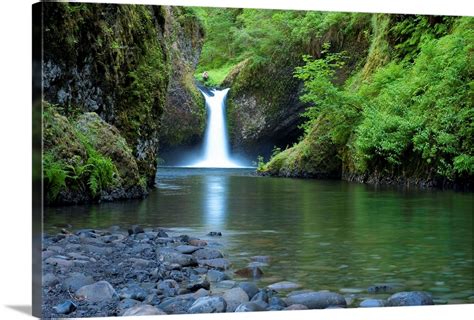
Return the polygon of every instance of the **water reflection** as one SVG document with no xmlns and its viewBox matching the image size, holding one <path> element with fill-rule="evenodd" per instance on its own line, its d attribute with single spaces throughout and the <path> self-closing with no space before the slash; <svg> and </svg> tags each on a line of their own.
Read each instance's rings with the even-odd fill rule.
<svg viewBox="0 0 474 320">
<path fill-rule="evenodd" d="M 224 227 L 228 206 L 227 204 L 228 196 L 229 176 L 219 175 L 216 176 L 203 176 L 203 182 L 204 186 L 203 191 L 203 212 L 204 222 L 207 226 L 212 227 L 217 230 Z"/>
</svg>

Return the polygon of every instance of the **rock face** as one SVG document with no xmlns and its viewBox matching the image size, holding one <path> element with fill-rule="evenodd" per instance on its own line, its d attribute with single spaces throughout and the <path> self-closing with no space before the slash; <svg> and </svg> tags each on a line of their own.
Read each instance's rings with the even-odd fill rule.
<svg viewBox="0 0 474 320">
<path fill-rule="evenodd" d="M 44 27 L 43 86 L 44 100 L 55 106 L 56 113 L 66 118 L 52 117 L 53 125 L 46 123 L 44 140 L 46 153 L 52 150 L 47 147 L 52 145 L 59 152 L 54 152 L 53 163 L 75 168 L 87 162 L 88 152 L 81 141 L 84 136 L 97 152 L 106 158 L 110 158 L 117 168 L 119 179 L 113 183 L 113 188 L 98 196 L 87 194 L 87 181 L 73 190 L 64 187 L 67 183 L 46 186 L 46 191 L 58 189 L 64 193 L 50 198 L 48 203 L 80 203 L 94 201 L 142 197 L 147 194 L 147 188 L 153 186 L 156 171 L 162 113 L 166 110 L 164 118 L 171 124 L 184 123 L 193 133 L 184 132 L 184 128 L 175 128 L 188 136 L 200 135 L 203 131 L 204 107 L 201 97 L 192 80 L 192 76 L 202 44 L 202 28 L 196 17 L 190 14 L 184 8 L 140 5 L 45 3 L 43 7 Z M 65 130 L 63 136 L 60 127 L 79 116 L 79 138 L 73 130 Z M 46 132 L 57 123 L 60 139 L 55 139 L 54 133 Z M 191 119 L 196 119 L 197 123 L 191 127 Z M 171 110 L 182 110 L 176 114 Z M 185 115 L 189 120 L 183 121 Z"/>
<path fill-rule="evenodd" d="M 309 309 L 323 309 L 336 306 L 339 307 L 346 307 L 346 301 L 343 296 L 336 293 L 328 292 L 308 292 L 289 296 L 286 300 L 287 305 L 299 304 L 304 305 Z"/>
<path fill-rule="evenodd" d="M 118 296 L 114 289 L 109 282 L 105 281 L 100 281 L 93 284 L 84 286 L 76 291 L 76 296 L 89 302 L 101 302 L 113 300 L 118 298 Z"/>
<path fill-rule="evenodd" d="M 162 117 L 160 132 L 161 147 L 166 149 L 175 146 L 195 143 L 200 140 L 204 132 L 206 117 L 206 112 L 204 98 L 195 85 L 193 74 L 198 61 L 203 43 L 204 31 L 199 22 L 188 15 L 187 8 L 183 7 L 164 7 L 162 11 L 165 17 L 164 32 L 164 37 L 170 39 L 169 50 L 172 71 L 167 91 L 167 98 Z"/>
<path fill-rule="evenodd" d="M 413 292 L 401 292 L 394 294 L 388 298 L 387 302 L 387 306 L 411 306 L 434 305 L 432 298 L 428 293 L 424 292 L 415 291 Z"/>
<path fill-rule="evenodd" d="M 270 154 L 273 146 L 285 146 L 294 142 L 302 132 L 298 127 L 302 120 L 299 115 L 303 112 L 306 106 L 299 101 L 298 96 L 302 86 L 293 76 L 293 70 L 297 63 L 297 58 L 285 56 L 286 57 L 278 57 L 278 61 L 271 61 L 258 66 L 252 65 L 247 59 L 235 67 L 224 81 L 223 87 L 232 87 L 228 94 L 227 107 L 227 112 L 229 124 L 229 134 L 234 152 L 243 153 L 255 158 L 257 154 Z"/>
</svg>

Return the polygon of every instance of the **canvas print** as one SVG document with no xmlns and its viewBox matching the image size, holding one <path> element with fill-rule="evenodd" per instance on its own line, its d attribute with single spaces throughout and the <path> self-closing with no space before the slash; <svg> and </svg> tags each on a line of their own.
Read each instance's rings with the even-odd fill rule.
<svg viewBox="0 0 474 320">
<path fill-rule="evenodd" d="M 37 130 L 43 139 L 35 145 L 41 169 L 35 181 L 42 194 L 35 203 L 43 211 L 34 236 L 34 287 L 36 315 L 46 318 L 89 317 L 304 310 L 309 309 L 391 307 L 474 303 L 473 228 L 474 124 L 473 91 L 474 17 L 468 17 L 169 6 L 77 3 L 41 3 L 34 5 L 35 79 Z"/>
</svg>

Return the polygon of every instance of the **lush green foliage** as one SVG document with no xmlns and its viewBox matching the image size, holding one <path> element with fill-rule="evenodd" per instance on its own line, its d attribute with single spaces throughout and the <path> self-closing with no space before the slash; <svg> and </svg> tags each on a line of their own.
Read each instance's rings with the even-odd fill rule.
<svg viewBox="0 0 474 320">
<path fill-rule="evenodd" d="M 326 45 L 319 60 L 304 56 L 305 66 L 296 68 L 295 76 L 304 82 L 305 92 L 301 99 L 313 105 L 304 115 L 309 119 L 304 126 L 306 134 L 305 139 L 292 150 L 275 156 L 263 171 L 283 166 L 291 167 L 290 157 L 304 153 L 303 145 L 307 145 L 313 139 L 310 134 L 320 119 L 325 118 L 332 124 L 326 133 L 330 136 L 333 144 L 338 145 L 340 157 L 345 161 L 345 166 L 360 173 L 383 172 L 389 173 L 400 172 L 417 177 L 446 179 L 452 181 L 472 176 L 474 172 L 474 127 L 473 86 L 474 18 L 449 18 L 411 17 L 391 19 L 387 16 L 375 15 L 371 27 L 380 29 L 372 32 L 372 43 L 365 66 L 360 69 L 343 85 L 335 85 L 335 75 L 342 64 L 343 52 L 329 53 Z"/>
<path fill-rule="evenodd" d="M 219 84 L 229 70 L 233 66 L 246 59 L 250 60 L 249 66 L 267 64 L 277 61 L 281 61 L 283 57 L 300 59 L 300 52 L 317 53 L 324 42 L 342 43 L 342 32 L 351 33 L 370 16 L 366 14 L 328 13 L 293 11 L 243 9 L 198 8 L 195 12 L 203 22 L 206 32 L 206 39 L 197 70 L 196 78 L 204 71 L 210 72 L 210 85 Z M 215 79 L 212 73 L 218 73 Z M 343 27 L 341 30 L 341 21 L 343 21 Z"/>
</svg>

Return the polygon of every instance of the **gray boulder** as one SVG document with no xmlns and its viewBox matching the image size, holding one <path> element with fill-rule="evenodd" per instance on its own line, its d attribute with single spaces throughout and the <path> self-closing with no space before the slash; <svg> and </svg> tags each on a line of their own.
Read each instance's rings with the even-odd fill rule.
<svg viewBox="0 0 474 320">
<path fill-rule="evenodd" d="M 89 302 L 103 302 L 115 300 L 119 297 L 113 287 L 106 281 L 100 281 L 93 284 L 84 286 L 76 291 L 76 296 L 81 299 L 83 299 Z"/>
<path fill-rule="evenodd" d="M 430 305 L 434 305 L 431 295 L 425 292 L 417 291 L 411 292 L 401 292 L 394 294 L 388 298 L 387 302 L 387 306 L 415 306 Z"/>
<path fill-rule="evenodd" d="M 135 316 L 154 315 L 165 315 L 166 313 L 159 309 L 150 305 L 137 305 L 126 310 L 123 314 L 123 316 Z"/>
<path fill-rule="evenodd" d="M 177 264 L 184 267 L 185 266 L 192 266 L 196 265 L 196 261 L 193 256 L 187 254 L 183 254 L 171 248 L 158 248 L 157 251 L 157 258 L 159 262 L 166 262 L 172 264 Z"/>
<path fill-rule="evenodd" d="M 197 313 L 214 313 L 225 312 L 227 306 L 226 301 L 222 297 L 214 296 L 205 296 L 207 297 L 202 297 L 196 300 L 189 309 L 188 312 L 192 314 Z"/>
<path fill-rule="evenodd" d="M 252 298 L 259 290 L 255 283 L 251 282 L 241 282 L 239 285 L 239 287 L 243 289 L 246 292 L 249 297 L 249 299 L 253 299 Z"/>
<path fill-rule="evenodd" d="M 247 294 L 242 288 L 238 287 L 236 287 L 224 293 L 223 297 L 226 302 L 227 306 L 226 311 L 229 312 L 234 312 L 237 307 L 242 304 L 249 301 L 249 298 Z"/>
<path fill-rule="evenodd" d="M 192 256 L 196 258 L 198 260 L 206 260 L 210 259 L 223 258 L 223 256 L 221 252 L 219 250 L 210 248 L 202 248 L 192 253 Z"/>
</svg>

